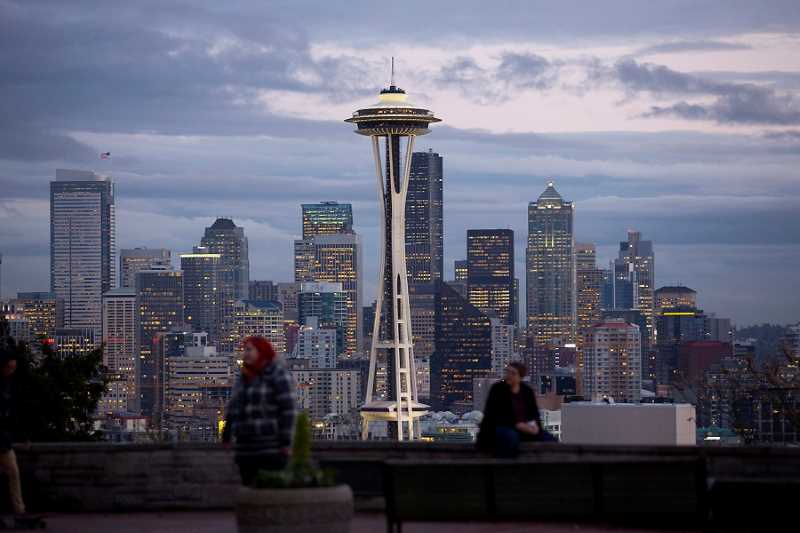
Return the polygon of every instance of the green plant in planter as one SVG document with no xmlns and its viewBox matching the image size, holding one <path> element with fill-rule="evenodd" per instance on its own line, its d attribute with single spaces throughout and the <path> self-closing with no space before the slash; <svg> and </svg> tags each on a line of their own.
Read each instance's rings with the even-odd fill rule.
<svg viewBox="0 0 800 533">
<path fill-rule="evenodd" d="M 286 468 L 281 471 L 260 471 L 255 480 L 255 487 L 265 489 L 328 487 L 335 485 L 335 477 L 333 471 L 326 469 L 321 469 L 316 466 L 311 459 L 311 425 L 309 415 L 305 412 L 301 412 L 297 417 L 290 461 Z"/>
</svg>

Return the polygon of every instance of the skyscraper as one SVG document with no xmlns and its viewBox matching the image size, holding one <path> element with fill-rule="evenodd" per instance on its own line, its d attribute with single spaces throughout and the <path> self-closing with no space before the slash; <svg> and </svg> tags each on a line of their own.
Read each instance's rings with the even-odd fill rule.
<svg viewBox="0 0 800 533">
<path fill-rule="evenodd" d="M 136 343 L 139 348 L 137 370 L 139 402 L 142 414 L 153 418 L 153 422 L 157 423 L 160 415 L 158 409 L 162 402 L 162 390 L 164 371 L 164 362 L 153 349 L 153 340 L 158 333 L 168 331 L 184 322 L 183 272 L 165 268 L 138 271 L 135 278 L 136 300 L 138 319 Z"/>
<path fill-rule="evenodd" d="M 654 340 L 654 302 L 655 277 L 654 254 L 652 241 L 641 240 L 640 232 L 628 230 L 628 240 L 620 243 L 619 256 L 615 263 L 626 267 L 629 282 L 632 289 L 632 308 L 640 310 L 647 320 L 647 335 L 651 342 Z M 622 307 L 616 304 L 617 308 Z"/>
<path fill-rule="evenodd" d="M 266 302 L 253 302 L 237 301 L 234 305 L 231 315 L 227 320 L 226 337 L 222 345 L 223 351 L 241 352 L 241 341 L 249 336 L 263 336 L 271 342 L 276 353 L 281 354 L 286 352 L 286 342 L 283 324 L 283 314 L 279 306 Z"/>
<path fill-rule="evenodd" d="M 338 234 L 334 235 L 323 235 L 295 241 L 295 279 L 296 283 L 309 282 L 320 282 L 341 283 L 342 288 L 347 295 L 348 318 L 344 336 L 344 353 L 350 355 L 358 351 L 361 339 L 362 284 L 361 280 L 362 270 L 362 250 L 360 237 L 355 234 Z"/>
<path fill-rule="evenodd" d="M 235 380 L 234 365 L 230 354 L 218 354 L 215 348 L 208 345 L 206 333 L 188 333 L 176 330 L 158 334 L 156 343 L 160 359 L 164 360 L 164 377 L 162 402 L 160 409 L 163 414 L 163 427 L 188 434 L 190 440 L 208 440 L 215 441 L 218 437 L 218 424 Z"/>
<path fill-rule="evenodd" d="M 309 325 L 312 320 L 316 323 L 319 328 L 330 329 L 335 332 L 336 346 L 336 353 L 343 353 L 344 349 L 345 332 L 348 325 L 348 295 L 343 289 L 341 283 L 328 283 L 304 282 L 300 285 L 300 291 L 298 297 L 298 307 L 299 321 L 301 325 Z"/>
<path fill-rule="evenodd" d="M 468 279 L 468 260 L 464 259 L 460 260 L 454 260 L 454 280 L 458 282 L 466 282 Z"/>
<path fill-rule="evenodd" d="M 654 305 L 657 315 L 665 310 L 678 307 L 696 307 L 697 303 L 696 298 L 697 293 L 693 289 L 682 286 L 665 286 L 656 290 L 654 294 L 655 301 Z"/>
<path fill-rule="evenodd" d="M 430 151 L 413 153 L 410 168 L 405 211 L 405 237 L 407 268 L 410 283 L 425 283 L 443 279 L 443 160 L 440 154 Z"/>
<path fill-rule="evenodd" d="M 298 296 L 300 284 L 295 282 L 279 282 L 277 285 L 278 297 L 278 301 L 281 305 L 283 313 L 283 319 L 288 322 L 296 322 L 298 319 Z"/>
<path fill-rule="evenodd" d="M 308 360 L 300 359 L 291 360 L 289 372 L 296 386 L 296 405 L 298 409 L 307 412 L 315 426 L 323 421 L 330 414 L 347 415 L 357 410 L 363 398 L 361 392 L 362 388 L 360 370 L 346 369 L 311 368 Z"/>
<path fill-rule="evenodd" d="M 332 201 L 328 201 L 315 204 L 302 204 L 302 221 L 303 239 L 308 239 L 312 237 L 323 235 L 353 234 L 353 216 L 351 204 L 342 204 Z"/>
<path fill-rule="evenodd" d="M 600 321 L 602 308 L 601 303 L 603 289 L 606 277 L 606 270 L 596 268 L 596 252 L 594 244 L 575 244 L 576 255 L 576 304 L 577 326 L 577 346 L 579 350 L 583 350 L 589 336 L 591 327 Z"/>
<path fill-rule="evenodd" d="M 105 292 L 102 300 L 103 316 L 102 337 L 104 345 L 103 356 L 103 365 L 107 370 L 107 378 L 106 390 L 100 401 L 97 412 L 106 413 L 117 413 L 138 410 L 138 404 L 136 393 L 136 363 L 140 352 L 136 340 L 137 319 L 136 292 L 133 288 L 122 287 Z"/>
<path fill-rule="evenodd" d="M 223 271 L 223 282 L 232 288 L 231 300 L 247 299 L 249 294 L 249 261 L 248 240 L 242 227 L 237 227 L 230 218 L 218 218 L 211 226 L 206 228 L 200 245 L 207 248 L 209 253 L 220 254 Z M 229 306 L 223 300 L 223 306 Z"/>
<path fill-rule="evenodd" d="M 707 317 L 702 310 L 692 307 L 682 306 L 664 310 L 659 316 L 656 324 L 658 333 L 655 358 L 649 368 L 644 369 L 646 378 L 655 380 L 657 384 L 666 385 L 673 383 L 678 368 L 678 350 L 681 343 L 691 341 L 699 341 L 706 340 L 707 326 Z"/>
<path fill-rule="evenodd" d="M 637 403 L 641 398 L 641 355 L 639 327 L 628 323 L 621 319 L 608 319 L 603 322 L 595 325 L 591 330 L 588 350 L 586 351 L 583 378 L 583 395 L 595 402 L 607 397 L 617 402 Z"/>
<path fill-rule="evenodd" d="M 292 354 L 293 358 L 309 360 L 309 368 L 336 368 L 338 350 L 337 345 L 337 333 L 335 329 L 321 327 L 316 316 L 310 316 L 304 325 L 299 328 L 298 337 Z"/>
<path fill-rule="evenodd" d="M 356 125 L 356 133 L 370 137 L 381 206 L 382 256 L 373 340 L 370 356 L 370 372 L 365 404 L 362 410 L 362 437 L 367 439 L 371 420 L 384 420 L 389 422 L 390 436 L 402 440 L 415 438 L 414 420 L 426 413 L 426 406 L 418 403 L 412 339 L 405 238 L 405 215 L 409 176 L 415 136 L 427 134 L 429 124 L 440 121 L 429 110 L 417 107 L 408 102 L 406 92 L 394 85 L 393 72 L 390 87 L 382 90 L 377 104 L 357 110 L 346 121 Z M 387 401 L 373 400 L 378 350 L 386 350 L 387 372 Z"/>
<path fill-rule="evenodd" d="M 71 328 L 92 328 L 97 339 L 101 337 L 102 306 L 102 294 L 112 288 L 115 282 L 115 213 L 113 185 L 111 179 L 86 171 L 57 169 L 56 180 L 50 183 L 50 269 L 51 291 L 64 302 L 64 326 Z"/>
<path fill-rule="evenodd" d="M 134 248 L 120 250 L 120 287 L 134 288 L 136 272 L 154 267 L 159 268 L 171 266 L 171 251 L 168 249 L 158 248 L 154 249 L 144 248 Z"/>
<path fill-rule="evenodd" d="M 550 181 L 536 202 L 529 203 L 528 214 L 528 239 L 526 253 L 527 317 L 528 334 L 536 345 L 544 345 L 558 339 L 563 343 L 574 342 L 576 331 L 574 241 L 573 228 L 574 209 L 572 203 L 564 200 Z"/>
<path fill-rule="evenodd" d="M 20 292 L 13 301 L 19 313 L 27 320 L 31 330 L 31 338 L 36 339 L 42 337 L 53 338 L 56 329 L 63 324 L 63 301 L 50 292 Z"/>
<path fill-rule="evenodd" d="M 491 317 L 498 318 L 503 324 L 513 324 L 515 319 L 514 306 L 514 240 L 513 231 L 508 229 L 475 229 L 467 231 L 468 297 L 470 303 Z"/>
<path fill-rule="evenodd" d="M 444 282 L 438 281 L 435 285 L 435 343 L 434 352 L 430 359 L 430 399 L 432 408 L 439 411 L 449 410 L 458 413 L 465 413 L 473 408 L 473 380 L 477 378 L 490 377 L 492 368 L 492 327 L 490 318 L 462 297 Z"/>
<path fill-rule="evenodd" d="M 204 247 L 195 247 L 193 253 L 180 254 L 181 266 L 183 273 L 184 309 L 185 322 L 191 325 L 195 331 L 208 333 L 212 343 L 218 342 L 222 334 L 223 316 L 222 298 L 223 267 L 221 254 L 211 253 Z"/>
<path fill-rule="evenodd" d="M 95 329 L 92 327 L 84 327 L 80 328 L 57 328 L 54 337 L 54 344 L 55 354 L 60 358 L 67 358 L 75 356 L 84 355 L 95 350 L 100 341 L 95 335 Z"/>
<path fill-rule="evenodd" d="M 511 324 L 506 324 L 496 318 L 491 318 L 491 333 L 492 349 L 491 358 L 492 366 L 491 377 L 498 379 L 502 378 L 506 368 L 510 362 L 518 358 L 514 349 L 514 326 Z"/>
<path fill-rule="evenodd" d="M 270 280 L 251 280 L 249 284 L 249 291 L 248 300 L 255 301 L 280 301 L 279 296 L 278 285 Z"/>
</svg>

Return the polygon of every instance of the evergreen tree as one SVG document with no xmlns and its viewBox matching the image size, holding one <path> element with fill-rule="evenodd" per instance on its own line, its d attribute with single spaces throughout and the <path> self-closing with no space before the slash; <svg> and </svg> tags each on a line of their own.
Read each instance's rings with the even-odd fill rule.
<svg viewBox="0 0 800 533">
<path fill-rule="evenodd" d="M 102 360 L 102 347 L 88 353 L 61 358 L 57 356 L 49 343 L 41 341 L 41 353 L 34 353 L 28 344 L 15 341 L 9 334 L 8 324 L 0 315 L 0 358 L 11 353 L 17 358 L 18 368 L 15 377 L 18 394 L 17 430 L 31 440 L 42 442 L 95 440 L 99 437 L 93 429 L 93 418 L 100 398 L 105 388 Z"/>
</svg>

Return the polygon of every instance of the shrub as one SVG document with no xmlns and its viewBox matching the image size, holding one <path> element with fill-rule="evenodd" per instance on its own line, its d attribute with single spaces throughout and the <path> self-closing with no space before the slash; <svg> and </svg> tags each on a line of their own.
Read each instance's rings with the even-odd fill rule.
<svg viewBox="0 0 800 533">
<path fill-rule="evenodd" d="M 280 471 L 260 471 L 255 480 L 255 488 L 272 489 L 306 488 L 315 487 L 327 487 L 335 485 L 335 476 L 331 470 L 318 468 L 311 459 L 311 424 L 307 412 L 301 412 L 297 418 L 292 448 L 292 456 L 286 468 Z"/>
</svg>

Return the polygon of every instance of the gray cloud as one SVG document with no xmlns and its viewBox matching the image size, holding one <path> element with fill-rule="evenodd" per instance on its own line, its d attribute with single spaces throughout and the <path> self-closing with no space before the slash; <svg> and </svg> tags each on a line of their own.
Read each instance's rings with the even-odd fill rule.
<svg viewBox="0 0 800 533">
<path fill-rule="evenodd" d="M 6 131 L 14 131 L 19 139 L 12 143 L 4 143 L 0 158 L 56 159 L 86 150 L 64 135 L 66 131 L 159 132 L 177 134 L 269 134 L 279 129 L 286 136 L 292 129 L 287 120 L 269 114 L 259 96 L 262 90 L 286 90 L 301 93 L 325 94 L 328 98 L 351 98 L 375 91 L 364 82 L 367 67 L 361 59 L 352 57 L 313 59 L 307 37 L 297 25 L 284 26 L 271 17 L 259 23 L 258 31 L 241 17 L 217 16 L 210 10 L 196 9 L 184 10 L 157 4 L 151 13 L 145 4 L 123 6 L 112 14 L 104 3 L 92 5 L 98 9 L 75 10 L 63 4 L 5 2 L 0 9 L 2 28 L 0 32 L 0 111 Z"/>
<path fill-rule="evenodd" d="M 800 141 L 800 130 L 786 130 L 784 131 L 776 131 L 766 132 L 764 135 L 765 138 L 773 140 L 782 141 Z"/>
<path fill-rule="evenodd" d="M 543 57 L 532 53 L 503 52 L 499 58 L 499 63 L 496 67 L 486 68 L 479 65 L 472 57 L 460 56 L 445 64 L 434 77 L 435 82 L 446 88 L 456 88 L 466 97 L 479 104 L 490 104 L 502 102 L 514 97 L 516 92 L 522 90 L 545 90 L 553 87 L 558 78 L 558 67 Z"/>
<path fill-rule="evenodd" d="M 800 89 L 800 72 L 794 71 L 745 71 L 741 72 L 733 71 L 701 71 L 699 72 L 693 72 L 692 75 L 710 80 L 740 83 L 752 82 L 761 85 L 765 85 L 775 89 L 786 90 L 795 90 Z"/>
<path fill-rule="evenodd" d="M 600 46 L 626 35 L 679 35 L 687 42 L 730 38 L 735 31 L 796 31 L 800 26 L 796 3 L 706 2 L 696 5 L 667 1 L 649 5 L 611 2 L 509 3 L 501 9 L 477 9 L 478 2 L 381 4 L 357 0 L 346 4 L 195 1 L 189 5 L 147 0 L 131 3 L 0 0 L 0 114 L 4 121 L 0 139 L 0 249 L 4 254 L 3 291 L 47 289 L 47 185 L 61 163 L 112 173 L 117 185 L 120 246 L 150 245 L 188 251 L 216 214 L 231 215 L 246 227 L 252 243 L 253 277 L 291 278 L 291 238 L 299 232 L 299 203 L 329 199 L 353 203 L 359 231 L 365 236 L 367 286 L 374 286 L 377 252 L 377 214 L 371 164 L 364 142 L 338 121 L 291 119 L 271 113 L 263 95 L 276 90 L 333 103 L 372 93 L 375 67 L 359 56 L 317 57 L 312 44 L 329 41 L 357 49 L 366 43 L 445 43 L 449 51 L 469 44 L 540 42 L 574 44 L 577 36 Z M 757 135 L 724 135 L 693 132 L 604 132 L 560 134 L 494 133 L 441 126 L 420 141 L 420 149 L 433 148 L 445 155 L 445 209 L 448 269 L 452 258 L 463 257 L 466 228 L 511 226 L 524 246 L 526 203 L 540 194 L 546 177 L 555 177 L 562 194 L 576 201 L 579 239 L 613 244 L 628 226 L 641 228 L 659 247 L 659 283 L 680 280 L 697 286 L 711 310 L 743 320 L 797 320 L 797 301 L 784 287 L 798 282 L 796 269 L 782 267 L 796 263 L 800 226 L 795 222 L 800 194 L 796 180 L 800 152 L 789 122 L 784 131 Z M 795 103 L 782 100 L 777 87 L 787 87 L 795 73 L 693 74 L 635 62 L 607 67 L 591 82 L 622 87 L 632 96 L 652 97 L 662 109 L 686 101 L 684 112 L 706 120 L 741 120 L 750 108 L 749 123 L 777 123 Z M 557 59 L 507 52 L 487 67 L 466 56 L 454 59 L 440 74 L 445 84 L 497 102 L 504 91 L 549 90 L 557 85 L 563 64 Z M 98 150 L 115 153 L 113 164 L 96 160 Z M 761 95 L 722 106 L 732 95 L 751 94 Z M 723 298 L 735 284 L 740 302 Z M 764 278 L 776 278 L 776 286 L 756 285 Z M 772 84 L 760 88 L 745 81 Z"/>
<path fill-rule="evenodd" d="M 556 67 L 545 58 L 535 54 L 512 53 L 508 52 L 501 55 L 501 62 L 497 69 L 496 78 L 507 83 L 514 88 L 539 89 L 547 89 L 553 86 L 557 77 Z"/>
<path fill-rule="evenodd" d="M 718 41 L 698 40 L 696 41 L 680 41 L 670 42 L 649 46 L 638 50 L 632 55 L 642 56 L 669 53 L 696 52 L 742 50 L 753 49 L 749 45 L 741 43 L 733 43 Z"/>
<path fill-rule="evenodd" d="M 716 97 L 712 103 L 679 101 L 666 106 L 653 105 L 645 117 L 674 116 L 689 120 L 707 120 L 724 123 L 791 125 L 800 123 L 800 104 L 791 93 L 780 93 L 771 88 L 756 85 L 725 82 L 710 80 L 673 70 L 665 66 L 637 62 L 631 59 L 625 59 L 617 62 L 613 67 L 597 69 L 592 75 L 599 81 L 617 81 L 630 95 L 645 92 L 658 96 L 665 97 L 678 95 L 711 96 Z"/>
</svg>

